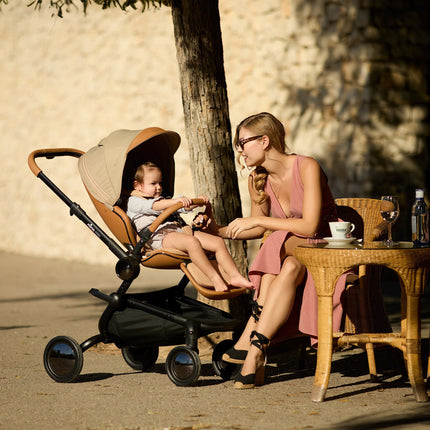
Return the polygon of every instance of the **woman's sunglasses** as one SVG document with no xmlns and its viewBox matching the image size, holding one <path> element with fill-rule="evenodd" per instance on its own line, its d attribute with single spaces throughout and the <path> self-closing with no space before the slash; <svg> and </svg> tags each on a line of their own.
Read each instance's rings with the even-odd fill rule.
<svg viewBox="0 0 430 430">
<path fill-rule="evenodd" d="M 259 136 L 254 136 L 246 138 L 238 139 L 236 147 L 239 148 L 242 152 L 245 144 L 249 142 L 260 138 L 264 136 L 265 135 L 257 135 Z"/>
</svg>

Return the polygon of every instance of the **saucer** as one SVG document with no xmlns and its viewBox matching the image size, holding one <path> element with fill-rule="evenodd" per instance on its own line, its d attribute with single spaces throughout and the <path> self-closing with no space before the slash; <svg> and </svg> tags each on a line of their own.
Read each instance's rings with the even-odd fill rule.
<svg viewBox="0 0 430 430">
<path fill-rule="evenodd" d="M 326 238 L 322 238 L 326 241 L 331 245 L 336 246 L 343 246 L 349 244 L 357 239 L 354 237 L 346 238 L 342 238 L 324 237 Z"/>
</svg>

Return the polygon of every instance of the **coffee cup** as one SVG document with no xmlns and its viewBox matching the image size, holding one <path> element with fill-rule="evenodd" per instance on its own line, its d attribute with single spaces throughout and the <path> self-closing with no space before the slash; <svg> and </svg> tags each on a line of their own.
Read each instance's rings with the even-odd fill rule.
<svg viewBox="0 0 430 430">
<path fill-rule="evenodd" d="M 350 237 L 351 232 L 355 229 L 355 225 L 354 224 L 349 222 L 340 221 L 338 222 L 329 222 L 329 224 L 331 232 L 333 238 L 340 239 L 344 239 Z"/>
</svg>

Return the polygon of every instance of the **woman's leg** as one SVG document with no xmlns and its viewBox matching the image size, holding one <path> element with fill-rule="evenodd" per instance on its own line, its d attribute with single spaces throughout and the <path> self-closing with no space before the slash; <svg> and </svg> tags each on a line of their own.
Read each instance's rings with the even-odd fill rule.
<svg viewBox="0 0 430 430">
<path fill-rule="evenodd" d="M 250 336 L 252 332 L 257 329 L 257 325 L 258 321 L 252 316 L 251 316 L 248 321 L 246 326 L 240 337 L 236 343 L 234 347 L 237 350 L 245 350 L 247 351 L 250 347 Z M 259 306 L 263 307 L 268 290 L 273 280 L 277 276 L 270 274 L 264 274 L 261 279 L 259 294 L 258 298 L 256 301 Z"/>
<path fill-rule="evenodd" d="M 280 273 L 273 279 L 265 297 L 263 309 L 258 322 L 255 327 L 256 331 L 269 339 L 272 339 L 281 326 L 288 320 L 294 303 L 297 288 L 303 280 L 305 272 L 305 268 L 298 260 L 289 255 L 283 262 Z M 242 375 L 254 374 L 260 367 L 264 365 L 264 353 L 253 344 L 250 347 L 242 369 Z"/>
<path fill-rule="evenodd" d="M 251 344 L 250 342 L 251 334 L 255 329 L 256 331 L 257 324 L 263 308 L 265 297 L 268 287 L 276 275 L 266 274 L 263 275 L 261 280 L 258 299 L 252 302 L 252 313 L 240 337 L 234 346 L 229 349 L 223 356 L 222 359 L 227 362 L 242 364 L 244 363 L 246 356 Z"/>
<path fill-rule="evenodd" d="M 235 345 L 235 349 L 240 350 L 248 350 L 250 346 L 250 336 L 253 330 L 259 330 L 257 321 L 251 316 L 242 334 Z M 270 288 L 272 283 L 277 277 L 277 275 L 271 274 L 263 274 L 261 278 L 259 291 L 259 295 L 257 300 L 257 304 L 262 307 L 264 306 L 267 297 L 270 293 Z M 291 234 L 285 242 L 281 250 L 281 254 L 279 258 L 284 261 L 287 256 L 292 256 L 295 248 L 300 244 L 307 243 L 307 239 L 297 237 Z M 294 300 L 294 298 L 290 306 L 292 307 Z M 280 282 L 284 282 L 281 279 Z M 294 293 L 294 297 L 295 299 L 295 291 Z"/>
<path fill-rule="evenodd" d="M 204 273 L 205 273 L 212 282 L 216 291 L 227 291 L 228 287 L 218 272 L 217 272 L 209 261 L 204 250 L 199 240 L 193 236 L 178 232 L 171 232 L 166 235 L 163 240 L 163 247 L 177 249 L 184 252 L 187 252 L 192 262 Z"/>
<path fill-rule="evenodd" d="M 220 237 L 214 236 L 204 232 L 196 231 L 194 234 L 201 244 L 203 249 L 210 251 L 215 253 L 215 257 L 217 261 L 228 276 L 230 285 L 243 288 L 252 288 L 252 283 L 247 279 L 241 275 L 238 269 L 226 247 L 224 240 Z"/>
</svg>

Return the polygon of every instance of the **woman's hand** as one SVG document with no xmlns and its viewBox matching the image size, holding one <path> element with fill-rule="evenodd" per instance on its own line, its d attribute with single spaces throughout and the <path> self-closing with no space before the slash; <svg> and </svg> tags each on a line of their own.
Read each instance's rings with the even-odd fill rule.
<svg viewBox="0 0 430 430">
<path fill-rule="evenodd" d="M 232 239 L 236 239 L 240 233 L 258 226 L 255 217 L 249 217 L 247 218 L 237 218 L 230 223 L 227 227 L 226 233 L 228 238 Z"/>
</svg>

